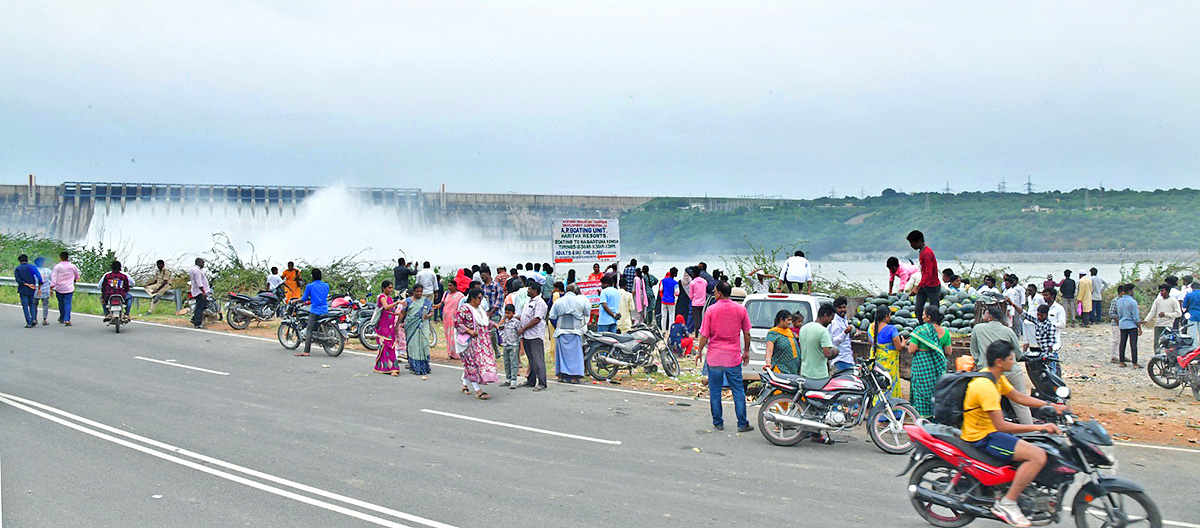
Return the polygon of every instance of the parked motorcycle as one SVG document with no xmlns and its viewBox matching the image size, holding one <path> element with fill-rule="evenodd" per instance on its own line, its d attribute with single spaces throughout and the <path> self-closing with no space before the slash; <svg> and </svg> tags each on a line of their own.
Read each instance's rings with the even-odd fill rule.
<svg viewBox="0 0 1200 528">
<path fill-rule="evenodd" d="M 125 310 L 125 299 L 123 295 L 110 295 L 106 301 L 108 305 L 108 313 L 105 319 L 107 324 L 115 327 L 115 333 L 119 334 L 122 323 L 127 325 L 130 321 L 129 315 Z"/>
<path fill-rule="evenodd" d="M 1048 402 L 1067 405 L 1068 399 L 1059 396 L 1059 388 L 1066 388 L 1066 383 L 1055 371 L 1055 363 L 1058 361 L 1047 358 L 1038 347 L 1031 347 L 1019 361 L 1025 364 L 1027 373 L 1032 385 L 1030 393 L 1032 397 Z M 1017 418 L 1008 399 L 1003 398 L 1001 404 L 1006 420 L 1012 422 L 1018 422 Z M 1062 394 L 1069 394 L 1069 390 Z"/>
<path fill-rule="evenodd" d="M 1058 422 L 1064 434 L 1028 433 L 1019 436 L 1047 451 L 1048 460 L 1045 467 L 1019 497 L 1018 504 L 1034 526 L 1059 523 L 1064 509 L 1065 494 L 1079 476 L 1084 476 L 1083 484 L 1071 500 L 1070 510 L 1077 527 L 1147 526 L 1160 528 L 1163 522 L 1158 507 L 1139 484 L 1112 475 L 1117 464 L 1112 439 L 1102 425 L 1095 421 L 1079 421 L 1069 412 L 1059 416 L 1050 405 L 1033 411 L 1040 419 Z M 904 427 L 917 446 L 908 465 L 900 475 L 911 473 L 908 486 L 909 499 L 919 515 L 928 522 L 938 527 L 961 527 L 978 518 L 998 520 L 989 507 L 1008 490 L 1017 468 L 1008 462 L 994 458 L 961 439 L 959 429 L 929 422 Z M 1062 388 L 1062 398 L 1069 396 L 1069 390 Z"/>
<path fill-rule="evenodd" d="M 367 350 L 378 350 L 380 346 L 372 324 L 376 307 L 374 303 L 356 300 L 351 295 L 347 294 L 331 300 L 330 308 L 346 311 L 346 315 L 339 323 L 339 327 L 348 340 L 356 337 Z"/>
<path fill-rule="evenodd" d="M 661 330 L 655 325 L 640 324 L 632 328 L 628 334 L 609 332 L 586 332 L 587 349 L 585 352 L 584 363 L 586 373 L 597 380 L 603 381 L 612 379 L 621 370 L 628 370 L 632 373 L 635 368 L 644 367 L 650 372 L 656 368 L 655 362 L 661 362 L 664 373 L 671 377 L 677 376 L 681 370 L 678 360 L 670 351 Z"/>
<path fill-rule="evenodd" d="M 919 416 L 914 408 L 905 400 L 890 396 L 891 374 L 872 359 L 857 361 L 855 368 L 843 371 L 830 378 L 806 379 L 799 376 L 766 371 L 761 376 L 765 396 L 759 408 L 758 426 L 764 437 L 775 445 L 788 446 L 797 444 L 810 434 L 839 432 L 853 428 L 865 422 L 872 440 L 884 453 L 903 454 L 912 449 L 913 445 L 905 430 L 905 425 L 916 424 Z"/>
<path fill-rule="evenodd" d="M 277 337 L 282 346 L 289 350 L 295 350 L 306 340 L 309 311 L 307 306 L 300 304 L 297 300 L 286 304 L 285 313 L 277 331 Z M 319 316 L 312 340 L 321 345 L 324 351 L 330 356 L 336 357 L 341 354 L 344 349 L 346 338 L 338 326 L 340 319 L 345 316 L 346 312 L 339 310 L 331 310 L 326 314 Z"/>
<path fill-rule="evenodd" d="M 221 320 L 223 317 L 221 305 L 211 292 L 207 294 L 207 302 L 204 315 L 204 322 Z M 189 294 L 183 309 L 178 315 L 189 315 L 194 313 L 195 307 L 195 299 Z"/>
<path fill-rule="evenodd" d="M 252 298 L 248 295 L 231 292 L 228 295 L 225 318 L 230 327 L 237 330 L 246 329 L 252 321 L 261 322 L 275 318 L 281 304 L 282 286 L 275 291 L 261 291 Z"/>
<path fill-rule="evenodd" d="M 1171 329 L 1165 331 L 1159 339 L 1160 352 L 1154 355 L 1147 363 L 1147 372 L 1154 383 L 1166 389 L 1172 389 L 1182 386 L 1190 386 L 1195 399 L 1200 400 L 1200 347 L 1196 347 L 1192 336 L 1183 335 Z"/>
</svg>

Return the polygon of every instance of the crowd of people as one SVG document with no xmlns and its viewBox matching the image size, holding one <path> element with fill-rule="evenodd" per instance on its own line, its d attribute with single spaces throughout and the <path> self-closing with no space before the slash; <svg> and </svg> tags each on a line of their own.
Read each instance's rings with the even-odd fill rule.
<svg viewBox="0 0 1200 528">
<path fill-rule="evenodd" d="M 373 371 L 397 377 L 405 370 L 426 380 L 429 376 L 434 326 L 440 319 L 448 357 L 462 362 L 461 393 L 489 400 L 488 385 L 544 391 L 548 388 L 547 352 L 553 353 L 557 381 L 576 385 L 583 379 L 585 334 L 589 326 L 603 332 L 628 332 L 636 324 L 656 325 L 667 334 L 670 351 L 684 356 L 693 354 L 707 377 L 713 428 L 724 430 L 723 391 L 731 390 L 738 432 L 750 432 L 742 370 L 750 361 L 751 325 L 748 311 L 738 300 L 752 293 L 811 293 L 814 280 L 810 262 L 797 250 L 776 274 L 762 268 L 749 271 L 743 282 L 700 262 L 681 271 L 672 266 L 659 277 L 632 258 L 625 267 L 595 264 L 585 278 L 570 270 L 560 279 L 551 264 L 526 262 L 509 267 L 478 263 L 441 277 L 428 261 L 410 264 L 402 258 L 374 297 L 376 332 L 380 345 Z M 854 367 L 853 339 L 866 339 L 872 357 L 893 376 L 892 397 L 904 396 L 899 381 L 902 354 L 912 358 L 908 397 L 918 415 L 931 419 L 935 413 L 933 395 L 939 379 L 957 370 L 984 371 L 988 376 L 971 379 L 966 391 L 962 438 L 995 457 L 1019 465 L 1012 488 L 993 505 L 992 512 L 1012 525 L 1028 525 L 1013 499 L 1045 463 L 1045 454 L 1013 433 L 1057 430 L 1053 424 L 1034 424 L 1030 408 L 1047 404 L 1028 395 L 1026 380 L 1016 361 L 1035 348 L 1059 375 L 1058 354 L 1063 345 L 1062 330 L 1069 324 L 1088 326 L 1103 323 L 1103 294 L 1111 285 L 1093 269 L 1047 276 L 1041 284 L 1022 284 L 1017 275 L 985 276 L 977 288 L 951 268 L 939 269 L 936 257 L 919 230 L 906 236 L 918 262 L 887 258 L 888 294 L 904 292 L 912 296 L 920 322 L 907 336 L 891 323 L 893 309 L 877 306 L 864 332 L 849 321 L 847 297 L 821 302 L 811 322 L 800 312 L 778 311 L 765 338 L 765 369 L 810 379 L 826 378 Z M 1130 284 L 1119 284 L 1106 313 L 1112 328 L 1112 363 L 1139 368 L 1138 339 L 1146 326 L 1153 328 L 1156 345 L 1162 332 L 1183 327 L 1190 335 L 1200 335 L 1200 292 L 1191 276 L 1165 278 L 1144 316 Z M 81 273 L 64 251 L 53 268 L 20 254 L 14 273 L 27 328 L 38 327 L 38 307 L 47 326 L 51 291 L 57 298 L 60 323 L 70 326 L 73 291 Z M 319 268 L 308 269 L 308 278 L 290 261 L 282 273 L 272 266 L 266 284 L 269 290 L 282 290 L 286 300 L 308 304 L 308 331 L 304 349 L 295 356 L 309 356 L 317 320 L 329 310 L 330 289 Z M 971 330 L 968 355 L 956 359 L 950 328 L 943 326 L 942 296 L 959 293 L 977 294 L 987 305 Z M 189 270 L 190 294 L 196 301 L 192 324 L 202 328 L 206 299 L 212 293 L 202 257 Z M 133 283 L 117 260 L 100 283 L 103 297 L 122 296 L 128 304 Z M 144 286 L 153 303 L 168 289 L 172 275 L 161 259 Z M 1001 396 L 1010 399 L 1016 423 L 1005 421 L 1000 409 Z M 815 442 L 833 443 L 824 433 L 811 435 Z"/>
<path fill-rule="evenodd" d="M 682 355 L 693 355 L 719 387 L 736 387 L 732 363 L 738 347 L 748 351 L 750 338 L 739 335 L 735 301 L 753 293 L 811 293 L 813 284 L 812 265 L 798 250 L 777 270 L 756 269 L 734 278 L 701 262 L 688 267 L 664 269 L 660 277 L 633 258 L 624 266 L 594 264 L 586 277 L 572 269 L 559 277 L 551 264 L 527 262 L 508 267 L 479 263 L 441 276 L 429 261 L 410 263 L 402 257 L 373 297 L 380 347 L 374 371 L 395 376 L 406 370 L 427 380 L 434 332 L 440 331 L 449 357 L 463 362 L 462 391 L 487 399 L 484 386 L 495 383 L 512 388 L 527 386 L 539 392 L 547 387 L 546 353 L 554 354 L 555 378 L 566 383 L 582 382 L 584 334 L 591 325 L 599 331 L 624 332 L 641 323 L 656 325 L 668 336 L 670 349 Z M 985 276 L 978 287 L 949 268 L 939 269 L 936 256 L 919 230 L 905 238 L 916 253 L 916 264 L 893 257 L 886 260 L 888 291 L 912 294 L 921 323 L 906 337 L 890 322 L 893 312 L 883 308 L 872 314 L 866 332 L 849 323 L 846 298 L 838 298 L 807 322 L 802 313 L 779 312 L 765 340 L 767 368 L 808 377 L 822 377 L 853 366 L 852 339 L 867 340 L 872 356 L 898 380 L 902 354 L 912 356 L 909 398 L 922 416 L 931 414 L 930 396 L 940 374 L 954 369 L 951 336 L 937 304 L 945 293 L 967 292 L 1002 300 L 1005 306 L 988 310 L 974 327 L 970 348 L 977 365 L 983 365 L 987 342 L 1010 341 L 1019 349 L 1039 348 L 1057 369 L 1057 354 L 1062 346 L 1061 330 L 1069 324 L 1091 325 L 1102 322 L 1102 294 L 1111 285 L 1093 268 L 1076 274 L 1067 269 L 1058 280 L 1052 274 L 1040 285 L 1022 284 L 1016 275 Z M 1143 318 L 1129 284 L 1117 285 L 1118 298 L 1108 306 L 1107 320 L 1113 325 L 1112 362 L 1139 366 L 1137 339 L 1146 325 L 1154 328 L 1155 337 L 1190 320 L 1190 333 L 1200 332 L 1200 288 L 1194 289 L 1192 276 L 1168 277 Z M 60 324 L 70 325 L 72 296 L 80 272 L 64 251 L 51 269 L 40 256 L 31 263 L 21 254 L 15 273 L 27 328 L 37 326 L 39 305 L 42 325 L 48 324 L 51 291 L 57 298 Z M 309 356 L 316 319 L 328 312 L 330 288 L 319 269 L 301 270 L 289 261 L 282 271 L 272 266 L 265 282 L 268 290 L 282 290 L 285 300 L 308 303 L 308 337 L 298 356 Z M 203 328 L 205 304 L 212 292 L 202 257 L 188 270 L 189 292 L 195 303 L 192 324 Z M 128 303 L 134 283 L 115 260 L 100 284 L 104 296 L 122 295 Z M 143 285 L 151 298 L 151 308 L 169 287 L 174 274 L 161 259 Z M 596 292 L 593 303 L 580 287 Z M 893 385 L 893 395 L 901 396 L 900 384 Z M 1024 383 L 1012 378 L 1011 383 L 1020 390 Z"/>
</svg>

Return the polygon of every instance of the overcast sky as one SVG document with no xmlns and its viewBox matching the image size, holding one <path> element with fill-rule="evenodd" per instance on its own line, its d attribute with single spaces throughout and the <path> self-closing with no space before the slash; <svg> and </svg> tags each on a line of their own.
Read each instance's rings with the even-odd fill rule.
<svg viewBox="0 0 1200 528">
<path fill-rule="evenodd" d="M 47 184 L 73 180 L 385 186 L 484 192 L 815 197 L 830 194 L 877 194 L 886 186 L 906 191 L 994 189 L 1003 176 L 1012 190 L 1030 176 L 1038 190 L 1104 186 L 1137 189 L 1195 186 L 1200 159 L 1200 2 L 701 2 L 697 1 L 277 2 L 179 0 L 170 2 L 4 2 L 0 49 L 0 183 L 16 183 L 32 172 Z"/>
</svg>

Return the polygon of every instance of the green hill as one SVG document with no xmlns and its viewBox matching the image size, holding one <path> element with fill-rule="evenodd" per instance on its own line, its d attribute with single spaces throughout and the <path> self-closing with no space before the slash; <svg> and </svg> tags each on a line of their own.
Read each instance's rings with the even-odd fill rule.
<svg viewBox="0 0 1200 528">
<path fill-rule="evenodd" d="M 622 217 L 622 244 L 634 253 L 691 254 L 699 250 L 714 251 L 746 249 L 747 240 L 758 247 L 789 246 L 803 240 L 803 248 L 817 256 L 840 252 L 898 251 L 907 249 L 904 238 L 909 229 L 922 229 L 931 245 L 941 253 L 1025 251 L 1174 250 L 1200 248 L 1200 237 L 1196 229 L 1196 210 L 1200 203 L 1200 190 L 1184 189 L 1145 191 L 1082 189 L 1069 192 L 1019 193 L 975 192 L 952 194 L 928 193 L 908 194 L 886 190 L 880 197 L 802 200 L 677 198 L 656 199 Z"/>
</svg>

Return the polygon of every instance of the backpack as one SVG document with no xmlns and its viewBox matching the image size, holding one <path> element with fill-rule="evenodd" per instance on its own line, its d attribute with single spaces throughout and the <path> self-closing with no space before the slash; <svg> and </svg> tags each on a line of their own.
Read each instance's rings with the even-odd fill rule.
<svg viewBox="0 0 1200 528">
<path fill-rule="evenodd" d="M 968 385 L 975 378 L 986 377 L 994 383 L 995 379 L 990 372 L 984 371 L 980 372 L 959 372 L 944 374 L 936 383 L 931 401 L 933 408 L 933 422 L 954 427 L 961 429 L 964 411 L 963 407 Z"/>
</svg>

